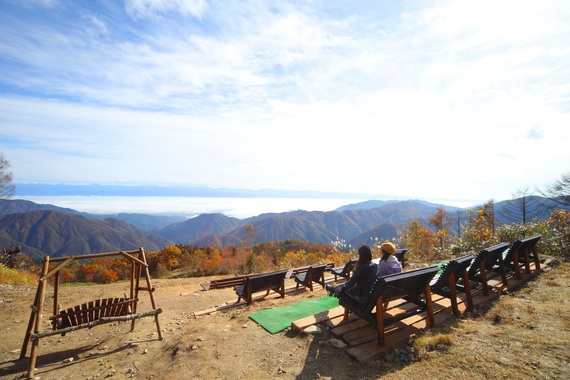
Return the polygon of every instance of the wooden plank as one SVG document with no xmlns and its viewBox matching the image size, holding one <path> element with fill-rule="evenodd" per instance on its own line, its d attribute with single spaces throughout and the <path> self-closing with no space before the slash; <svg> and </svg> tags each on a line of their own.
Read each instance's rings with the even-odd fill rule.
<svg viewBox="0 0 570 380">
<path fill-rule="evenodd" d="M 94 302 L 92 301 L 91 300 L 88 304 L 87 317 L 89 322 L 95 320 L 94 315 Z"/>
<path fill-rule="evenodd" d="M 99 299 L 98 298 L 95 302 L 94 319 L 94 320 L 98 320 L 100 318 L 101 314 L 101 310 L 100 308 L 101 304 L 101 300 Z"/>
<path fill-rule="evenodd" d="M 368 322 L 362 319 L 358 318 L 356 318 L 340 325 L 332 329 L 331 328 L 331 332 L 336 338 L 341 337 L 346 333 L 350 331 L 358 329 L 364 327 L 369 326 Z"/>
<path fill-rule="evenodd" d="M 347 349 L 346 352 L 360 362 L 366 361 L 371 359 L 380 357 L 392 349 L 396 346 L 408 341 L 411 334 L 419 334 L 422 330 L 415 326 L 408 326 L 403 329 L 396 329 L 385 335 L 385 346 L 381 348 L 378 344 L 377 339 L 374 339 L 354 347 Z M 374 334 L 374 338 L 376 338 L 376 334 Z"/>
<path fill-rule="evenodd" d="M 300 331 L 312 325 L 323 322 L 332 318 L 337 318 L 335 317 L 343 316 L 344 312 L 344 307 L 339 306 L 332 309 L 324 311 L 320 313 L 297 320 L 292 322 L 291 327 L 296 330 Z"/>
<path fill-rule="evenodd" d="M 368 342 L 373 341 L 377 343 L 377 338 L 378 336 L 376 328 L 372 327 L 371 325 L 367 324 L 367 326 L 348 332 L 341 337 L 350 347 L 355 347 Z M 385 330 L 385 337 L 388 332 L 389 331 Z"/>
<path fill-rule="evenodd" d="M 345 323 L 344 319 L 344 315 L 340 315 L 342 316 L 335 317 L 325 321 L 322 322 L 331 329 L 338 326 L 343 323 Z"/>
<path fill-rule="evenodd" d="M 81 313 L 81 307 L 82 306 L 78 305 L 74 307 L 75 312 L 75 316 L 77 320 L 77 324 L 81 324 L 85 321 L 83 321 L 83 317 Z"/>
</svg>

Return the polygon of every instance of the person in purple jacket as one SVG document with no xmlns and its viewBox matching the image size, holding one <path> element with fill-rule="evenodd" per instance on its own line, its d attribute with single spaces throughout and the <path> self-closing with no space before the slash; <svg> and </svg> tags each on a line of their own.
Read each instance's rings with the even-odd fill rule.
<svg viewBox="0 0 570 380">
<path fill-rule="evenodd" d="M 385 276 L 391 274 L 398 273 L 402 272 L 402 265 L 394 255 L 396 248 L 393 243 L 386 241 L 380 247 L 382 255 L 378 265 L 377 277 Z"/>
<path fill-rule="evenodd" d="M 377 277 L 379 277 L 402 272 L 402 265 L 394 255 L 396 251 L 396 248 L 393 243 L 386 241 L 380 247 L 381 252 L 382 256 L 378 264 Z M 389 302 L 384 302 L 383 305 L 384 310 L 387 310 Z"/>
</svg>

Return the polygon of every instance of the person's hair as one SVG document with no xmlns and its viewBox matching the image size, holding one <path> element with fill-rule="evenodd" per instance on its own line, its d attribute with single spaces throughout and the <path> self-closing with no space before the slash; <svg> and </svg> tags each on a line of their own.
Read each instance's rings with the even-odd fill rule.
<svg viewBox="0 0 570 380">
<path fill-rule="evenodd" d="M 363 245 L 359 247 L 358 252 L 359 257 L 358 260 L 358 264 L 364 263 L 371 262 L 372 258 L 372 254 L 371 249 L 368 245 Z"/>
</svg>

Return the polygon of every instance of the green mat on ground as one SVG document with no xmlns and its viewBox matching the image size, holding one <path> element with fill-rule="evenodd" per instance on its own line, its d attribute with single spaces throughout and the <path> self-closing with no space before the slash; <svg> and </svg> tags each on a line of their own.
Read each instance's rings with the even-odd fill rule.
<svg viewBox="0 0 570 380">
<path fill-rule="evenodd" d="M 260 325 L 269 332 L 273 334 L 280 332 L 290 326 L 293 321 L 325 311 L 339 306 L 339 300 L 332 296 L 328 296 L 315 300 L 303 301 L 287 307 L 262 310 L 251 315 L 248 317 Z"/>
</svg>

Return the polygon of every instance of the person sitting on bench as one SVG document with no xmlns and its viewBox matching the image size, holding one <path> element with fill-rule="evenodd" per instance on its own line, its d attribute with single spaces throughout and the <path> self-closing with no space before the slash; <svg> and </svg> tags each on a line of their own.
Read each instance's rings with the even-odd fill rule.
<svg viewBox="0 0 570 380">
<path fill-rule="evenodd" d="M 390 242 L 386 241 L 380 247 L 382 255 L 378 265 L 377 277 L 379 277 L 402 272 L 402 266 L 394 254 L 396 252 L 396 248 L 394 244 Z"/>
<path fill-rule="evenodd" d="M 394 254 L 396 252 L 396 248 L 394 244 L 386 240 L 380 247 L 381 252 L 382 256 L 378 265 L 377 277 L 380 277 L 392 274 L 401 273 L 402 271 L 402 266 Z M 384 310 L 387 310 L 389 302 L 384 302 L 383 305 Z"/>
<path fill-rule="evenodd" d="M 330 285 L 325 286 L 330 296 L 333 295 L 338 298 L 342 298 L 343 296 L 347 295 L 358 301 L 366 299 L 376 279 L 377 265 L 372 262 L 372 253 L 370 247 L 366 245 L 362 245 L 358 250 L 358 261 L 352 276 L 346 283 L 334 287 Z"/>
</svg>

